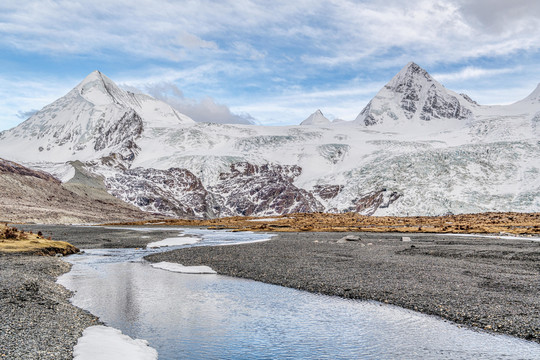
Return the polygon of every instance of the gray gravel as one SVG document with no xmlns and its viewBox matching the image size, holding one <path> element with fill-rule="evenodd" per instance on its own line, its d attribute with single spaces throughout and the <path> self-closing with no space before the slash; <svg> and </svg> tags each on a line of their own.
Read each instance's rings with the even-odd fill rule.
<svg viewBox="0 0 540 360">
<path fill-rule="evenodd" d="M 175 262 L 185 265 L 208 265 L 220 274 L 241 277 L 313 292 L 350 298 L 375 300 L 438 316 L 455 322 L 540 342 L 540 242 L 478 238 L 444 237 L 426 234 L 408 234 L 412 242 L 402 242 L 400 234 L 359 233 L 362 241 L 339 243 L 335 242 L 347 234 L 339 233 L 284 233 L 268 242 L 231 246 L 190 248 L 148 256 L 147 260 L 154 262 L 164 261 Z"/>
<path fill-rule="evenodd" d="M 222 274 L 247 278 L 315 292 L 352 298 L 377 300 L 436 315 L 461 323 L 514 335 L 540 342 L 540 301 L 540 244 L 524 241 L 439 237 L 427 234 L 411 234 L 412 242 L 401 243 L 399 234 L 358 233 L 363 240 L 358 242 L 336 243 L 345 233 L 287 233 L 279 235 L 271 241 L 246 245 L 214 247 L 200 247 L 149 256 L 148 260 L 177 262 L 187 265 L 205 264 Z M 70 265 L 57 258 L 21 256 L 0 256 L 0 359 L 71 359 L 73 347 L 84 329 L 99 322 L 94 316 L 69 304 L 70 292 L 54 282 L 58 276 L 69 270 Z M 105 248 L 144 247 L 147 243 L 178 235 L 178 230 L 164 230 L 143 232 L 126 229 L 40 225 L 18 226 L 27 230 L 42 231 L 44 235 L 69 242 L 80 248 Z"/>
<path fill-rule="evenodd" d="M 71 293 L 63 287 L 55 283 L 57 276 L 69 271 L 70 265 L 57 258 L 51 257 L 25 256 L 0 256 L 0 359 L 72 359 L 72 349 L 85 328 L 99 323 L 96 317 L 70 304 L 69 300 Z"/>
<path fill-rule="evenodd" d="M 61 260 L 61 258 L 12 255 L 0 255 L 0 359 L 72 359 L 72 350 L 85 328 L 100 323 L 95 316 L 70 304 L 71 292 L 55 282 L 57 277 L 70 270 L 71 265 Z M 147 243 L 178 235 L 178 230 L 155 231 L 148 233 L 125 229 L 112 229 L 96 227 L 79 227 L 59 225 L 15 225 L 19 229 L 30 230 L 36 233 L 41 230 L 44 236 L 52 236 L 54 240 L 67 241 L 80 248 L 113 248 L 144 247 Z"/>
</svg>

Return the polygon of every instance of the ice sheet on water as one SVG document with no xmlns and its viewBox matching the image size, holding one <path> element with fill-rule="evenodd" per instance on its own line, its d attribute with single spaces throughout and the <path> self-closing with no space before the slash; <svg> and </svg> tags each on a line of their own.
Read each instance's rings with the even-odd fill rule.
<svg viewBox="0 0 540 360">
<path fill-rule="evenodd" d="M 183 230 L 186 235 L 198 236 L 202 237 L 202 241 L 194 246 L 215 245 L 230 245 L 265 241 L 269 240 L 275 235 L 263 233 L 256 233 L 248 231 L 236 232 L 232 232 L 229 230 L 214 230 L 194 228 L 187 228 Z"/>
<path fill-rule="evenodd" d="M 168 262 L 161 262 L 157 263 L 151 264 L 152 267 L 169 271 L 190 274 L 216 274 L 216 272 L 208 266 L 201 265 L 199 266 L 185 266 L 181 264 L 172 263 Z"/>
</svg>

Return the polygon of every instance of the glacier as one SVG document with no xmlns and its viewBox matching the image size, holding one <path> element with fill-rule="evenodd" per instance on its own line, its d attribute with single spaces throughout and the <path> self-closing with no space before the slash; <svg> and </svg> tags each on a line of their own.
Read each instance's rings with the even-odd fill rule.
<svg viewBox="0 0 540 360">
<path fill-rule="evenodd" d="M 318 110 L 298 126 L 270 126 L 197 123 L 166 104 L 149 96 L 125 91 L 100 72 L 93 72 L 65 96 L 50 104 L 15 128 L 0 133 L 0 156 L 51 173 L 65 182 L 74 181 L 72 164 L 77 161 L 115 196 L 146 211 L 172 216 L 203 218 L 242 215 L 271 216 L 295 212 L 355 212 L 371 215 L 435 215 L 497 211 L 538 212 L 540 208 L 540 85 L 525 99 L 510 105 L 487 106 L 476 103 L 470 97 L 446 89 L 417 64 L 409 63 L 377 93 L 353 121 L 331 122 Z"/>
</svg>

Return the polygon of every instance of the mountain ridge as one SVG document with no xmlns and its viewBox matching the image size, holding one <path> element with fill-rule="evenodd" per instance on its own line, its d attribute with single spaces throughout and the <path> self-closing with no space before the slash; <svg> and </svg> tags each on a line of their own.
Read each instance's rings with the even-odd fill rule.
<svg viewBox="0 0 540 360">
<path fill-rule="evenodd" d="M 196 123 L 149 96 L 132 94 L 117 87 L 114 82 L 98 71 L 92 72 L 70 92 L 15 128 L 0 134 L 0 155 L 36 169 L 48 171 L 66 183 L 81 169 L 104 180 L 103 185 L 109 193 L 143 210 L 167 215 L 204 218 L 240 215 L 278 215 L 291 212 L 355 212 L 372 215 L 434 215 L 494 211 L 515 211 L 532 212 L 540 210 L 540 185 L 537 180 L 540 172 L 540 116 L 539 87 L 522 101 L 506 106 L 486 106 L 477 104 L 468 97 L 446 89 L 417 64 L 409 63 L 387 83 L 360 113 L 355 121 L 330 123 L 319 110 L 305 120 L 312 125 L 276 127 L 203 123 Z"/>
</svg>

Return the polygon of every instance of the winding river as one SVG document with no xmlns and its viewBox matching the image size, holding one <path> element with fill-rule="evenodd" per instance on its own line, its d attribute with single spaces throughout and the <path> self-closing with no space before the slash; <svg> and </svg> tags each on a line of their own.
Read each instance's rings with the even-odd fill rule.
<svg viewBox="0 0 540 360">
<path fill-rule="evenodd" d="M 74 265 L 70 272 L 60 277 L 59 283 L 75 292 L 72 302 L 96 315 L 107 324 L 134 338 L 146 339 L 158 352 L 161 359 L 425 359 L 540 359 L 540 345 L 504 335 L 494 335 L 461 327 L 434 317 L 379 303 L 350 300 L 320 295 L 253 281 L 209 274 L 200 275 L 176 273 L 152 267 L 141 258 L 150 253 L 167 250 L 171 248 L 149 249 L 102 249 L 86 250 L 84 254 L 71 256 L 66 259 Z M 241 242 L 260 241 L 268 237 L 263 234 L 241 233 L 195 229 L 184 229 L 180 235 L 200 238 L 199 242 L 188 246 L 224 245 Z"/>
</svg>

